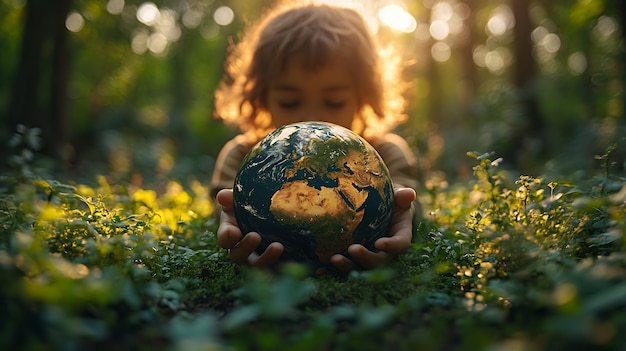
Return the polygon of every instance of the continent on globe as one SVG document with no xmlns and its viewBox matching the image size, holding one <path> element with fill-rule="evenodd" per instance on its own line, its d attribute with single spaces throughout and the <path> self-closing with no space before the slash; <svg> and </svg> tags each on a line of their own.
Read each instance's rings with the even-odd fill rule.
<svg viewBox="0 0 626 351">
<path fill-rule="evenodd" d="M 263 237 L 259 249 L 262 253 L 271 242 L 279 241 L 286 247 L 281 260 L 305 262 L 321 265 L 328 265 L 332 255 L 339 253 L 344 254 L 351 244 L 358 243 L 373 251 L 376 239 L 386 235 L 390 227 L 393 204 L 393 188 L 388 169 L 380 156 L 370 144 L 357 134 L 340 126 L 323 122 L 301 122 L 280 127 L 258 142 L 247 154 L 236 176 L 234 187 L 234 213 L 242 233 L 257 232 Z"/>
</svg>

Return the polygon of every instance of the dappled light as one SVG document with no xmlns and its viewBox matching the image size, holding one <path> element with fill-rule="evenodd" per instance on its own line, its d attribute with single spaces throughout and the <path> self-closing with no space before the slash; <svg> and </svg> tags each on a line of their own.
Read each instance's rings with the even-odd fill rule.
<svg viewBox="0 0 626 351">
<path fill-rule="evenodd" d="M 545 161 L 565 152 L 560 145 L 572 139 L 561 131 L 569 118 L 579 122 L 578 138 L 595 140 L 581 122 L 592 118 L 618 117 L 624 112 L 624 83 L 618 78 L 623 68 L 623 26 L 618 12 L 604 0 L 580 1 L 569 7 L 559 3 L 529 2 L 521 14 L 513 5 L 521 2 L 492 3 L 485 1 L 469 2 L 458 0 L 389 1 L 373 0 L 311 0 L 315 3 L 351 7 L 360 12 L 385 49 L 382 53 L 404 66 L 404 75 L 411 83 L 407 126 L 399 128 L 411 135 L 411 145 L 422 148 L 424 173 L 433 166 L 443 168 L 448 175 L 467 174 L 456 166 L 466 148 L 483 147 L 504 150 L 507 160 L 519 167 L 542 167 Z M 127 157 L 107 144 L 108 131 L 100 133 L 91 121 L 112 121 L 110 129 L 120 129 L 117 123 L 126 116 L 151 132 L 149 137 L 180 138 L 193 134 L 194 150 L 213 149 L 227 140 L 228 131 L 212 119 L 212 91 L 217 83 L 229 42 L 238 42 L 244 24 L 255 20 L 271 2 L 183 0 L 171 1 L 89 0 L 74 4 L 64 16 L 64 24 L 75 60 L 71 60 L 67 105 L 68 123 L 56 123 L 66 129 L 65 147 L 55 146 L 70 158 L 85 159 L 81 151 L 101 153 L 115 169 L 130 173 L 135 167 L 136 157 Z M 142 110 L 147 105 L 157 105 L 165 115 L 174 115 L 162 123 L 146 123 Z M 11 14 L 6 25 L 16 27 L 24 1 L 5 1 Z M 93 140 L 98 146 L 87 148 L 68 145 L 79 140 Z M 520 101 L 516 92 L 531 89 L 531 102 Z M 522 135 L 523 152 L 512 139 L 517 130 Z M 598 123 L 591 133 L 607 134 L 603 123 Z M 564 99 L 575 101 L 565 110 L 555 102 Z M 205 159 L 214 160 L 216 150 L 203 150 Z M 588 162 L 578 161 L 567 168 L 588 167 Z M 469 137 L 461 130 L 477 130 L 478 138 Z M 432 144 L 426 142 L 436 134 L 442 143 Z M 213 161 L 202 162 L 205 173 L 212 167 Z M 538 120 L 523 121 L 529 110 Z M 17 54 L 18 44 L 5 46 Z M 121 140 L 127 150 L 132 137 Z M 91 118 L 116 113 L 116 118 Z M 157 167 L 158 158 L 152 157 L 152 167 Z M 175 148 L 186 144 L 174 141 Z M 166 90 L 168 98 L 159 97 Z M 22 110 L 30 104 L 21 102 Z M 172 171 L 179 169 L 175 161 Z"/>
<path fill-rule="evenodd" d="M 515 20 L 513 15 L 509 6 L 505 5 L 499 5 L 493 12 L 490 18 L 487 22 L 486 29 L 487 33 L 491 35 L 498 36 L 505 34 L 508 30 L 512 29 L 515 24 Z"/>
<path fill-rule="evenodd" d="M 587 68 L 588 62 L 587 64 L 587 59 L 584 53 L 580 52 L 575 52 L 570 55 L 567 62 L 570 70 L 573 75 L 577 76 L 582 74 Z"/>
<path fill-rule="evenodd" d="M 106 9 L 109 13 L 113 15 L 117 15 L 121 14 L 124 9 L 125 4 L 125 0 L 108 0 L 106 5 Z"/>
<path fill-rule="evenodd" d="M 618 25 L 615 19 L 607 16 L 601 16 L 598 20 L 596 25 L 593 29 L 599 40 L 606 40 L 610 38 L 618 29 Z"/>
<path fill-rule="evenodd" d="M 81 14 L 75 11 L 72 11 L 67 17 L 66 22 L 65 20 L 65 25 L 68 31 L 75 32 L 75 33 L 80 31 L 83 27 L 85 22 L 84 19 Z"/>
<path fill-rule="evenodd" d="M 548 53 L 550 54 L 554 54 L 558 52 L 561 46 L 561 42 L 559 37 L 557 34 L 553 33 L 548 33 L 539 40 L 537 44 L 540 48 L 544 50 Z"/>
<path fill-rule="evenodd" d="M 417 23 L 414 17 L 409 13 L 405 9 L 398 5 L 391 4 L 381 8 L 378 12 L 378 16 L 383 25 L 385 25 L 397 31 L 407 33 L 411 33 L 417 28 Z"/>
<path fill-rule="evenodd" d="M 189 29 L 194 29 L 198 27 L 202 22 L 203 17 L 203 13 L 199 9 L 189 8 L 188 10 L 184 12 L 181 19 L 184 26 Z"/>
<path fill-rule="evenodd" d="M 419 42 L 427 42 L 433 40 L 428 51 L 434 61 L 443 63 L 449 61 L 457 49 L 468 37 L 467 21 L 474 11 L 464 2 L 455 0 L 425 1 L 421 10 L 412 14 L 402 2 L 388 3 L 371 0 L 358 2 L 351 1 L 328 0 L 315 2 L 353 7 L 362 12 L 375 32 L 381 25 L 399 33 L 412 33 L 417 41 L 413 46 L 420 46 Z M 113 15 L 120 15 L 129 11 L 134 11 L 136 20 L 145 26 L 137 28 L 132 34 L 131 47 L 136 54 L 143 54 L 149 52 L 158 56 L 167 55 L 168 48 L 182 36 L 181 26 L 190 30 L 198 29 L 205 39 L 216 38 L 220 31 L 218 27 L 231 25 L 238 15 L 232 7 L 222 5 L 211 10 L 201 1 L 190 1 L 189 5 L 178 8 L 168 8 L 152 2 L 144 2 L 137 7 L 128 4 L 123 0 L 109 0 L 106 4 L 106 10 Z M 515 62 L 509 46 L 510 39 L 497 39 L 509 35 L 515 24 L 515 19 L 510 7 L 505 4 L 500 4 L 489 11 L 484 27 L 486 38 L 484 43 L 476 42 L 473 47 L 473 62 L 477 67 L 486 69 L 497 76 L 505 73 Z M 534 54 L 539 62 L 546 65 L 542 68 L 549 72 L 554 70 L 552 62 L 562 45 L 560 36 L 541 24 L 534 28 L 531 35 L 535 48 Z M 618 26 L 614 19 L 608 16 L 601 16 L 593 30 L 595 36 L 605 41 L 617 31 Z M 566 63 L 572 75 L 580 75 L 589 64 L 583 53 L 574 52 L 569 55 Z M 80 12 L 74 11 L 67 16 L 66 26 L 69 31 L 79 32 L 86 22 Z M 533 5 L 531 9 L 535 17 L 545 15 L 540 5 Z M 206 21 L 207 16 L 211 18 L 211 22 Z M 413 4 L 411 10 L 416 8 Z"/>
<path fill-rule="evenodd" d="M 160 12 L 158 8 L 155 4 L 150 2 L 146 2 L 139 6 L 137 10 L 136 16 L 138 21 L 149 26 L 154 25 L 158 20 L 160 16 Z"/>
<path fill-rule="evenodd" d="M 431 48 L 431 55 L 435 61 L 441 62 L 445 62 L 449 60 L 451 56 L 451 49 L 450 47 L 447 43 L 443 42 L 436 42 Z"/>
<path fill-rule="evenodd" d="M 432 37 L 437 40 L 443 40 L 447 38 L 449 33 L 449 27 L 446 21 L 437 19 L 439 20 L 435 20 L 430 24 L 429 31 Z"/>
<path fill-rule="evenodd" d="M 152 31 L 141 30 L 137 31 L 132 41 L 132 46 L 134 52 L 140 54 L 148 50 L 156 55 L 164 54 L 170 43 L 176 41 L 180 38 L 181 32 L 176 20 L 177 13 L 170 9 L 159 9 L 154 3 L 146 2 L 139 6 L 136 15 L 138 21 L 149 27 L 153 27 Z"/>
<path fill-rule="evenodd" d="M 523 19 L 511 3 L 466 2 L 458 0 L 398 1 L 315 0 L 314 3 L 351 7 L 361 13 L 382 44 L 387 47 L 383 53 L 405 66 L 406 76 L 412 82 L 408 129 L 418 130 L 412 144 L 425 148 L 423 167 L 440 166 L 450 175 L 467 173 L 454 166 L 467 147 L 505 148 L 508 160 L 517 165 L 522 163 L 515 143 L 510 140 L 516 130 L 529 130 L 540 124 L 535 120 L 522 129 L 524 111 L 539 111 L 516 100 L 514 91 L 531 81 L 536 82 L 537 96 L 530 99 L 541 105 L 542 130 L 560 130 L 568 115 L 581 122 L 592 114 L 599 116 L 618 116 L 624 112 L 624 83 L 614 79 L 620 70 L 622 27 L 617 13 L 608 11 L 603 0 L 580 1 L 570 8 L 536 2 L 529 3 L 526 9 L 528 17 Z M 251 5 L 239 0 L 227 3 L 198 0 L 186 0 L 177 2 L 109 0 L 75 5 L 65 16 L 65 27 L 74 46 L 100 41 L 107 49 L 96 55 L 96 50 L 78 67 L 68 89 L 74 109 L 68 110 L 77 120 L 94 111 L 100 113 L 135 94 L 150 102 L 155 94 L 151 87 L 176 91 L 175 100 L 161 99 L 157 103 L 166 114 L 182 110 L 179 130 L 190 129 L 198 138 L 197 143 L 214 146 L 226 142 L 226 136 L 200 137 L 214 133 L 216 121 L 211 120 L 211 91 L 216 84 L 229 41 L 237 42 L 244 24 L 255 19 L 269 3 L 261 2 Z M 542 167 L 542 155 L 553 158 L 560 152 L 558 144 L 571 139 L 552 132 L 549 140 L 539 140 L 548 134 L 538 132 L 539 137 L 524 136 L 524 166 Z M 135 161 L 106 146 L 106 137 L 99 137 L 100 150 L 111 150 L 107 156 L 116 169 L 130 172 Z M 551 102 L 561 100 L 560 94 L 566 92 L 584 108 L 566 112 Z M 478 130 L 479 138 L 460 137 L 447 125 L 460 123 Z M 85 67 L 98 56 L 111 62 L 99 73 Z M 573 95 L 589 97 L 582 80 L 591 82 L 600 100 L 575 99 Z M 442 143 L 436 146 L 420 140 L 419 135 L 440 135 Z M 164 125 L 142 124 L 152 130 L 166 129 L 177 122 L 170 120 Z M 85 120 L 77 124 L 76 133 L 87 133 L 89 122 Z M 134 107 L 136 118 L 141 124 L 141 111 L 145 102 Z M 554 89 L 550 81 L 569 86 L 568 90 Z M 139 67 L 160 72 L 143 76 Z M 212 57 L 211 65 L 201 65 L 202 58 Z M 503 114 L 492 111 L 496 105 L 508 112 Z M 189 73 L 202 66 L 203 74 Z M 580 138 L 589 138 L 581 127 Z M 544 154 L 540 150 L 547 147 L 553 150 Z M 559 77 L 564 82 L 558 83 L 551 76 Z M 181 82 L 188 87 L 179 90 Z M 601 133 L 599 126 L 593 132 Z"/>
<path fill-rule="evenodd" d="M 224 26 L 231 24 L 234 19 L 235 14 L 231 8 L 227 6 L 221 6 L 215 10 L 213 17 L 215 22 L 219 25 Z"/>
</svg>

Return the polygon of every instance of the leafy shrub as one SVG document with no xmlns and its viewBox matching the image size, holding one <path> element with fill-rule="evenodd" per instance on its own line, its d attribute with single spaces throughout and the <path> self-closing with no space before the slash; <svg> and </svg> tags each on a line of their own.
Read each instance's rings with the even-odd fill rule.
<svg viewBox="0 0 626 351">
<path fill-rule="evenodd" d="M 467 184 L 428 183 L 422 198 L 429 212 L 416 230 L 410 251 L 385 268 L 346 275 L 331 273 L 314 279 L 304 265 L 288 264 L 272 270 L 255 270 L 234 265 L 216 245 L 212 202 L 205 187 L 196 182 L 186 188 L 172 180 L 161 192 L 108 183 L 105 177 L 97 177 L 95 186 L 67 184 L 22 173 L 3 177 L 0 198 L 0 343 L 1 349 L 224 349 L 287 350 L 474 349 L 535 349 L 540 350 L 623 349 L 626 345 L 620 336 L 626 329 L 626 261 L 625 248 L 626 182 L 610 172 L 610 150 L 599 158 L 603 165 L 601 176 L 575 181 L 526 176 L 512 177 L 491 154 L 472 153 L 476 180 Z"/>
</svg>

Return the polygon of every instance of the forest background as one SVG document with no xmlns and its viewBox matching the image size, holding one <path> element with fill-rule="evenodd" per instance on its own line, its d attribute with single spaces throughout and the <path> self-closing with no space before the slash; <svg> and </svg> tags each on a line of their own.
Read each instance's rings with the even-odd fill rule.
<svg viewBox="0 0 626 351">
<path fill-rule="evenodd" d="M 150 2 L 130 0 L 28 0 L 2 0 L 0 8 L 0 130 L 2 169 L 32 164 L 40 172 L 44 170 L 78 181 L 89 181 L 96 174 L 108 175 L 113 183 L 123 181 L 154 184 L 168 179 L 208 181 L 218 150 L 236 132 L 212 117 L 213 92 L 220 79 L 229 41 L 237 41 L 245 24 L 257 18 L 272 1 L 167 0 Z M 615 0 L 539 1 L 447 0 L 403 1 L 358 1 L 382 42 L 393 42 L 404 49 L 405 78 L 413 82 L 409 93 L 409 121 L 396 131 L 407 138 L 420 157 L 421 181 L 464 180 L 471 176 L 471 161 L 464 155 L 470 150 L 495 151 L 515 173 L 540 174 L 583 175 L 597 164 L 593 156 L 603 153 L 607 146 L 616 144 L 617 169 L 624 169 L 626 53 L 624 47 L 626 2 Z M 19 124 L 27 128 L 40 127 L 42 142 L 32 146 L 9 143 Z"/>
<path fill-rule="evenodd" d="M 229 42 L 237 40 L 246 23 L 259 17 L 270 1 L 228 0 L 0 0 L 0 350 L 321 350 L 626 350 L 626 223 L 625 0 L 380 0 L 342 1 L 359 5 L 382 42 L 403 47 L 404 77 L 410 81 L 407 123 L 397 129 L 418 152 L 424 217 L 414 232 L 410 250 L 385 268 L 311 278 L 306 266 L 287 264 L 268 271 L 235 265 L 217 244 L 213 202 L 207 188 L 217 151 L 237 132 L 213 118 L 213 92 L 220 79 Z"/>
</svg>

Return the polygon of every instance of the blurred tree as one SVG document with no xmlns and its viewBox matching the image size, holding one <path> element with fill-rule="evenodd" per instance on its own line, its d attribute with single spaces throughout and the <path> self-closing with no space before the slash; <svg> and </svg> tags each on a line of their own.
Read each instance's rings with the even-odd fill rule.
<svg viewBox="0 0 626 351">
<path fill-rule="evenodd" d="M 511 8 L 516 22 L 513 29 L 514 37 L 514 44 L 513 53 L 514 57 L 513 78 L 513 83 L 520 93 L 521 111 L 523 119 L 520 126 L 513 127 L 513 132 L 511 145 L 516 149 L 508 150 L 517 165 L 521 165 L 530 145 L 540 140 L 544 127 L 544 122 L 539 109 L 536 95 L 537 91 L 532 84 L 537 75 L 536 63 L 533 54 L 533 43 L 531 39 L 531 34 L 534 28 L 529 13 L 531 0 L 511 0 Z M 534 155 L 540 153 L 542 149 L 533 150 Z"/>
<path fill-rule="evenodd" d="M 465 28 L 465 40 L 462 41 L 459 46 L 461 70 L 461 76 L 460 78 L 463 83 L 465 93 L 461 100 L 464 110 L 469 110 L 477 94 L 479 84 L 476 66 L 473 59 L 473 50 L 476 44 L 476 27 L 475 23 L 477 0 L 464 0 L 460 2 L 467 6 L 468 12 Z"/>
<path fill-rule="evenodd" d="M 65 20 L 72 6 L 72 0 L 27 0 L 24 10 L 24 22 L 18 65 L 13 81 L 12 95 L 6 113 L 5 126 L 14 131 L 16 124 L 24 124 L 30 127 L 39 127 L 43 128 L 44 152 L 63 162 L 67 162 L 67 155 L 65 149 L 69 142 L 69 138 L 67 114 L 67 97 L 69 59 L 68 46 L 68 36 L 65 27 Z"/>
<path fill-rule="evenodd" d="M 3 54 L 0 69 L 0 139 L 7 140 L 19 123 L 43 128 L 46 154 L 63 162 L 72 161 L 73 170 L 108 173 L 126 177 L 138 171 L 165 177 L 194 174 L 209 175 L 216 152 L 235 132 L 211 117 L 213 90 L 221 77 L 228 41 L 237 41 L 244 25 L 257 19 L 273 1 L 219 0 L 0 0 L 0 50 Z M 420 152 L 424 170 L 431 168 L 453 176 L 464 162 L 467 150 L 495 151 L 514 167 L 525 173 L 539 171 L 549 160 L 567 159 L 570 171 L 587 167 L 595 154 L 624 135 L 626 83 L 626 52 L 624 47 L 626 0 L 557 0 L 546 2 L 535 0 L 394 0 L 416 21 L 410 31 L 397 31 L 400 16 L 384 23 L 379 10 L 390 3 L 377 0 L 358 1 L 370 13 L 372 22 L 377 23 L 382 42 L 393 41 L 406 48 L 406 77 L 415 82 L 410 92 L 409 123 L 399 128 Z M 82 21 L 79 27 L 70 26 L 72 18 Z M 578 157 L 560 157 L 574 152 Z"/>
<path fill-rule="evenodd" d="M 623 63 L 626 62 L 626 1 L 622 0 L 611 0 L 609 5 L 615 13 L 621 29 L 621 44 L 620 57 L 619 61 Z M 626 68 L 624 64 L 620 65 L 621 75 L 621 81 L 623 86 L 621 96 L 622 115 L 622 119 L 626 124 Z"/>
</svg>

